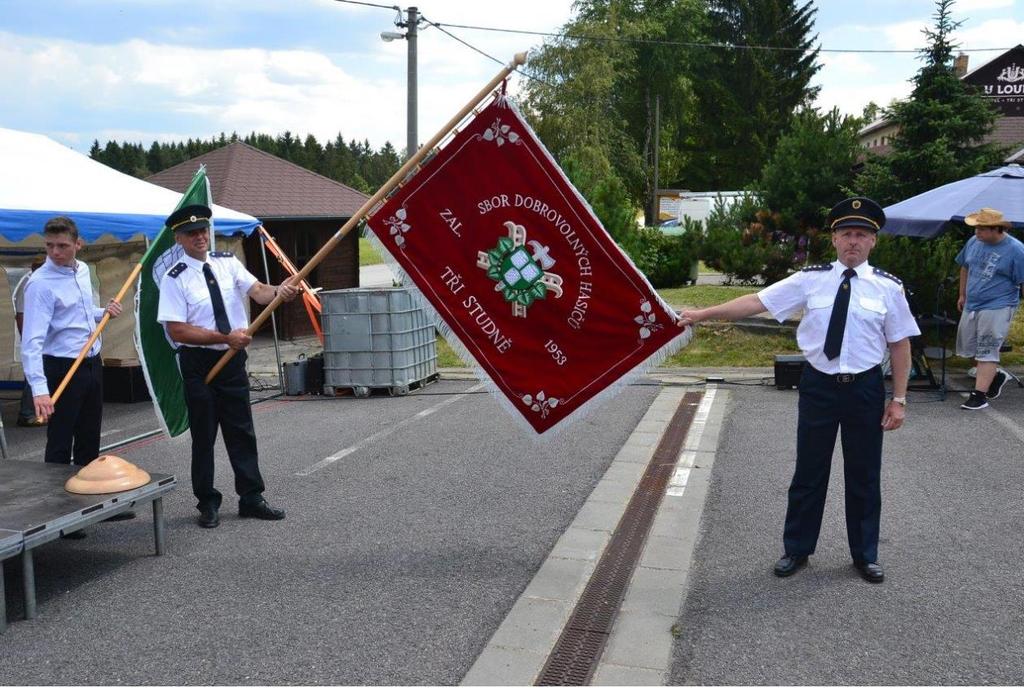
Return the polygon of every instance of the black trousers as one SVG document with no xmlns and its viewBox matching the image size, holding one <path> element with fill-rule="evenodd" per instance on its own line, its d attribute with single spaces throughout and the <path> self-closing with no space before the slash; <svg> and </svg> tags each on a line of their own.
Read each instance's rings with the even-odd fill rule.
<svg viewBox="0 0 1024 688">
<path fill-rule="evenodd" d="M 103 379 L 101 357 L 97 355 L 84 359 L 60 397 L 47 426 L 47 442 L 44 460 L 51 463 L 70 464 L 84 466 L 98 457 L 102 419 Z M 44 372 L 51 395 L 55 392 L 76 359 L 44 355 L 42 359 Z"/>
<path fill-rule="evenodd" d="M 881 504 L 880 475 L 883 432 L 881 426 L 885 402 L 884 379 L 880 368 L 876 367 L 845 383 L 806 364 L 799 385 L 799 407 L 796 467 L 788 494 L 788 505 L 783 537 L 785 553 L 794 556 L 810 555 L 814 552 L 819 535 L 837 432 L 841 429 L 845 492 L 845 512 L 850 553 L 854 561 L 875 562 L 877 558 Z"/>
<path fill-rule="evenodd" d="M 219 426 L 223 434 L 226 448 L 235 478 L 235 489 L 242 503 L 255 503 L 262 499 L 264 484 L 258 465 L 257 446 L 251 412 L 248 380 L 245 368 L 246 355 L 243 350 L 235 354 L 221 372 L 207 385 L 204 380 L 207 374 L 222 356 L 224 351 L 182 346 L 178 350 L 179 364 L 183 379 L 192 440 L 192 455 L 191 474 L 194 493 L 198 501 L 197 508 L 202 509 L 206 504 L 220 508 L 222 495 L 214 486 L 214 446 Z"/>
</svg>

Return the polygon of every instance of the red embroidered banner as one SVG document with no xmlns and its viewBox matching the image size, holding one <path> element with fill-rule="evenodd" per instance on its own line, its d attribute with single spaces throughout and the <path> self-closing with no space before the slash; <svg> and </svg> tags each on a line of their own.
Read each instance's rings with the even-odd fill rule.
<svg viewBox="0 0 1024 688">
<path fill-rule="evenodd" d="M 687 342 L 691 333 L 675 326 L 675 316 L 610 237 L 512 104 L 500 96 L 484 109 L 377 211 L 367 224 L 443 322 L 439 327 L 460 354 L 469 354 L 514 408 L 540 434 L 580 411 L 630 373 L 641 373 Z"/>
</svg>

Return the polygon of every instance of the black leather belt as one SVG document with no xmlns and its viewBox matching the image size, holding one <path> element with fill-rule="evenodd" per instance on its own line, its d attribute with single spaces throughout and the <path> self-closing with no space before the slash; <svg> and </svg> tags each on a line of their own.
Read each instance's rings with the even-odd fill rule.
<svg viewBox="0 0 1024 688">
<path fill-rule="evenodd" d="M 848 384 L 867 376 L 880 372 L 881 366 L 877 365 L 873 367 L 857 373 L 850 373 L 828 374 L 809 366 L 811 370 L 821 376 L 832 379 L 839 384 Z"/>
</svg>

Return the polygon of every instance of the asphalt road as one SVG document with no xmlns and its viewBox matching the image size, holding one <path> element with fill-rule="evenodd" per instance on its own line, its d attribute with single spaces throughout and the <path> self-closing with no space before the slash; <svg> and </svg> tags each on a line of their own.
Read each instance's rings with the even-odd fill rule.
<svg viewBox="0 0 1024 688">
<path fill-rule="evenodd" d="M 970 412 L 959 409 L 959 394 L 939 403 L 922 394 L 911 394 L 907 426 L 886 436 L 883 461 L 883 506 L 880 560 L 885 567 L 886 583 L 872 586 L 861 580 L 850 565 L 843 514 L 842 460 L 837 452 L 818 550 L 809 566 L 787 580 L 774 577 L 770 568 L 782 552 L 781 533 L 795 450 L 796 392 L 779 392 L 772 388 L 730 386 L 732 400 L 716 459 L 691 576 L 692 585 L 679 621 L 670 684 L 864 685 L 1021 684 L 1024 680 L 1024 551 L 1020 541 L 1024 526 L 1021 492 L 1024 481 L 1024 390 L 1009 386 L 988 411 Z"/>
<path fill-rule="evenodd" d="M 535 443 L 489 395 L 469 392 L 475 381 L 440 382 L 403 398 L 272 400 L 253 407 L 269 501 L 289 511 L 285 521 L 271 523 L 237 519 L 226 457 L 219 447 L 217 484 L 226 497 L 219 529 L 200 530 L 188 481 L 188 437 L 152 441 L 117 453 L 150 471 L 176 473 L 180 485 L 166 500 L 168 553 L 152 557 L 151 516 L 147 509 L 135 521 L 99 524 L 81 541 L 58 541 L 36 549 L 39 618 L 14 622 L 0 638 L 0 684 L 455 684 L 461 679 L 657 394 L 656 386 L 635 386 L 549 442 Z M 108 407 L 105 426 L 125 437 L 154 425 L 149 405 Z M 14 457 L 41 459 L 42 430 L 8 427 Z M 20 618 L 20 576 L 16 560 L 6 565 L 7 599 L 14 619 Z"/>
</svg>

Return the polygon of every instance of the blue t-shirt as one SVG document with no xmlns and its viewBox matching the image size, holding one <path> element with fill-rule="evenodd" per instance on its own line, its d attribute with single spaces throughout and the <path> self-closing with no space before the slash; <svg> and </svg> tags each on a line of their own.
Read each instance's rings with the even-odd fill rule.
<svg viewBox="0 0 1024 688">
<path fill-rule="evenodd" d="M 1007 233 L 1003 240 L 995 244 L 987 244 L 980 241 L 975 237 L 971 237 L 955 259 L 957 263 L 968 270 L 965 310 L 991 310 L 1008 307 L 1016 307 L 1020 300 L 1020 284 L 1024 282 L 1024 244 Z"/>
</svg>

